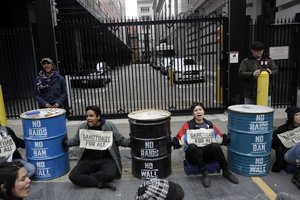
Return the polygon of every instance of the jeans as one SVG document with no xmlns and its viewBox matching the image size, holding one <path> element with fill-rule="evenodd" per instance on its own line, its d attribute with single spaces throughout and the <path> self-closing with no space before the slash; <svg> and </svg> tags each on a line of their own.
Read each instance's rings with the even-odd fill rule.
<svg viewBox="0 0 300 200">
<path fill-rule="evenodd" d="M 31 177 L 35 174 L 36 170 L 36 167 L 32 164 L 22 159 L 13 159 L 13 161 L 17 161 L 23 164 L 25 169 L 27 170 L 29 178 L 30 177 Z"/>
<path fill-rule="evenodd" d="M 247 98 L 245 96 L 244 100 L 244 104 L 251 104 L 255 105 L 256 103 L 256 99 L 253 99 Z M 268 96 L 268 106 L 271 107 L 271 96 Z"/>
<path fill-rule="evenodd" d="M 300 166 L 300 143 L 297 143 L 284 154 L 284 158 L 286 162 L 292 165 L 296 166 Z"/>
</svg>

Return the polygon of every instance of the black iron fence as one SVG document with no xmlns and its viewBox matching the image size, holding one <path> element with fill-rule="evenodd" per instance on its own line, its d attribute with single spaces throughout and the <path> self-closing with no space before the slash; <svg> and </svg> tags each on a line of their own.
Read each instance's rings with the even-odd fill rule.
<svg viewBox="0 0 300 200">
<path fill-rule="evenodd" d="M 8 28 L 4 28 L 0 29 L 0 83 L 2 87 L 5 105 L 6 113 L 9 118 L 18 118 L 20 113 L 22 112 L 36 107 L 36 104 L 33 98 L 34 94 L 34 83 L 36 75 L 36 65 L 35 61 L 33 44 L 32 39 L 33 36 L 31 30 L 27 27 L 12 27 Z"/>
<path fill-rule="evenodd" d="M 83 19 L 62 19 L 56 29 L 57 47 L 60 73 L 65 76 L 68 84 L 68 101 L 70 112 L 70 118 L 77 119 L 84 117 L 84 108 L 88 105 L 96 104 L 100 106 L 104 115 L 111 117 L 118 117 L 126 115 L 132 111 L 151 108 L 169 110 L 174 114 L 188 112 L 190 104 L 196 100 L 204 102 L 208 112 L 217 112 L 222 111 L 228 106 L 227 97 L 228 86 L 227 79 L 227 69 L 228 63 L 224 63 L 227 59 L 223 59 L 227 54 L 227 43 L 222 44 L 220 34 L 222 25 L 227 26 L 227 18 L 188 18 L 168 19 L 149 21 L 136 21 L 132 20 L 99 22 L 92 18 L 87 17 Z M 0 79 L 3 90 L 6 111 L 8 118 L 18 118 L 21 113 L 29 110 L 36 109 L 37 105 L 33 97 L 34 84 L 37 71 L 40 67 L 35 61 L 34 44 L 32 39 L 34 36 L 29 28 L 13 28 L 0 31 L 0 64 L 1 70 Z M 279 74 L 276 80 L 272 103 L 273 107 L 284 107 L 290 105 L 295 105 L 299 62 L 298 54 L 299 48 L 299 24 L 293 23 L 278 25 L 265 25 L 262 32 L 261 27 L 254 25 L 249 26 L 249 39 L 246 43 L 250 45 L 253 40 L 263 40 L 267 47 L 274 46 L 289 46 L 289 59 L 275 61 L 279 68 Z M 223 37 L 227 37 L 227 33 L 223 33 Z M 228 30 L 225 26 L 224 30 Z M 298 41 L 295 45 L 294 41 Z"/>
<path fill-rule="evenodd" d="M 196 100 L 203 101 L 208 110 L 224 110 L 224 103 L 221 95 L 220 80 L 220 68 L 222 57 L 222 44 L 218 41 L 217 29 L 222 25 L 225 18 L 192 18 L 150 21 L 118 21 L 101 23 L 92 18 L 72 19 L 62 20 L 56 31 L 61 72 L 68 76 L 69 84 L 69 104 L 72 110 L 71 116 L 81 118 L 84 114 L 84 109 L 87 105 L 98 104 L 106 115 L 114 115 L 127 114 L 133 111 L 143 109 L 161 109 L 168 110 L 174 113 L 179 112 L 187 112 L 191 103 Z M 98 68 L 102 65 L 110 66 L 108 70 L 102 70 Z"/>
<path fill-rule="evenodd" d="M 299 78 L 300 61 L 299 57 L 300 45 L 300 23 L 293 22 L 292 20 L 279 20 L 274 24 L 266 24 L 263 18 L 259 18 L 257 22 L 254 24 L 250 22 L 249 37 L 249 48 L 252 41 L 259 40 L 264 42 L 266 47 L 265 49 L 270 53 L 270 47 L 276 47 L 279 52 L 274 51 L 279 55 L 273 58 L 278 67 L 279 71 L 274 83 L 274 90 L 272 96 L 272 107 L 284 107 L 296 104 L 297 98 L 297 87 L 300 86 L 297 82 Z"/>
</svg>

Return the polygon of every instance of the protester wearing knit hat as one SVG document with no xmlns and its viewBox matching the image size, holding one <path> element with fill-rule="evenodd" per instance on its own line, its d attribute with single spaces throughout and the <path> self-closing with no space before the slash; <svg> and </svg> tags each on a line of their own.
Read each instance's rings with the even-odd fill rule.
<svg viewBox="0 0 300 200">
<path fill-rule="evenodd" d="M 278 72 L 278 68 L 276 64 L 270 57 L 267 53 L 264 52 L 265 46 L 261 41 L 255 41 L 251 46 L 250 52 L 248 57 L 243 59 L 239 67 L 238 74 L 241 81 L 244 99 L 244 104 L 256 104 L 257 90 L 257 80 L 262 71 L 268 72 L 269 76 L 268 100 L 268 106 L 271 106 L 271 99 L 273 88 L 274 82 L 274 78 Z"/>
<path fill-rule="evenodd" d="M 182 188 L 179 184 L 163 179 L 154 178 L 143 183 L 139 186 L 136 196 L 136 200 L 182 200 L 184 197 L 184 192 Z"/>
<path fill-rule="evenodd" d="M 298 107 L 288 107 L 285 111 L 287 114 L 288 121 L 292 121 L 295 119 L 293 119 L 295 114 L 299 112 L 300 112 L 300 108 Z"/>
<path fill-rule="evenodd" d="M 298 107 L 290 107 L 285 110 L 287 114 L 287 121 L 276 130 L 274 131 L 272 141 L 272 147 L 275 151 L 276 156 L 276 160 L 272 167 L 272 171 L 274 172 L 278 172 L 283 168 L 286 163 L 285 158 L 284 160 L 284 155 L 290 148 L 285 147 L 277 135 L 285 132 L 290 131 L 300 126 L 300 108 Z"/>
<path fill-rule="evenodd" d="M 223 177 L 227 179 L 231 182 L 235 184 L 239 184 L 239 181 L 235 175 L 231 172 L 230 172 L 228 164 L 222 149 L 221 145 L 227 146 L 229 142 L 229 138 L 227 134 L 222 134 L 220 130 L 210 121 L 205 118 L 205 110 L 203 102 L 192 102 L 191 109 L 193 117 L 191 120 L 185 122 L 175 137 L 170 142 L 174 149 L 178 149 L 182 147 L 185 154 L 185 159 L 187 162 L 197 166 L 201 175 L 201 179 L 203 186 L 207 188 L 210 187 L 210 179 L 206 168 L 206 164 L 213 162 L 217 162 L 222 170 Z M 199 137 L 196 142 L 196 140 L 189 140 L 192 131 L 194 133 L 198 132 Z M 209 132 L 212 134 L 207 134 Z"/>
</svg>

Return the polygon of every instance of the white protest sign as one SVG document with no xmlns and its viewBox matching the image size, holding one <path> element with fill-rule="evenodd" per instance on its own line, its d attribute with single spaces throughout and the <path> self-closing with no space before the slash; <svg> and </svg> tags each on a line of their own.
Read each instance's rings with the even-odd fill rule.
<svg viewBox="0 0 300 200">
<path fill-rule="evenodd" d="M 7 161 L 7 158 L 11 155 L 12 155 L 15 150 L 16 150 L 16 146 L 13 140 L 10 136 L 5 136 L 7 137 L 2 137 L 2 139 L 0 141 L 0 161 L 4 161 L 3 160 Z"/>
<path fill-rule="evenodd" d="M 113 132 L 111 131 L 100 131 L 94 130 L 80 129 L 79 135 L 80 139 L 80 148 L 83 148 L 97 150 L 105 150 L 111 147 L 112 146 L 113 138 Z"/>
<path fill-rule="evenodd" d="M 280 139 L 282 143 L 286 148 L 290 148 L 294 146 L 296 144 L 300 142 L 300 127 L 298 127 L 294 129 L 293 130 L 282 133 L 277 135 L 279 139 Z"/>
<path fill-rule="evenodd" d="M 216 143 L 216 140 L 214 136 L 214 130 L 212 129 L 207 129 L 201 128 L 199 129 L 187 130 L 187 140 L 188 144 L 195 144 L 199 147 L 202 147 L 212 143 Z"/>
</svg>

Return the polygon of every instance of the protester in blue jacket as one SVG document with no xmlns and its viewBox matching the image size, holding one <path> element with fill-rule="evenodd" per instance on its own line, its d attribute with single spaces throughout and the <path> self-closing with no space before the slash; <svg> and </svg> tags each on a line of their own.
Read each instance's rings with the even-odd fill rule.
<svg viewBox="0 0 300 200">
<path fill-rule="evenodd" d="M 54 63 L 52 59 L 48 58 L 42 58 L 41 63 L 43 68 L 39 73 L 36 82 L 36 89 L 35 98 L 41 108 L 62 108 L 67 96 L 67 92 L 65 79 L 60 75 L 56 68 L 54 68 Z"/>
</svg>

